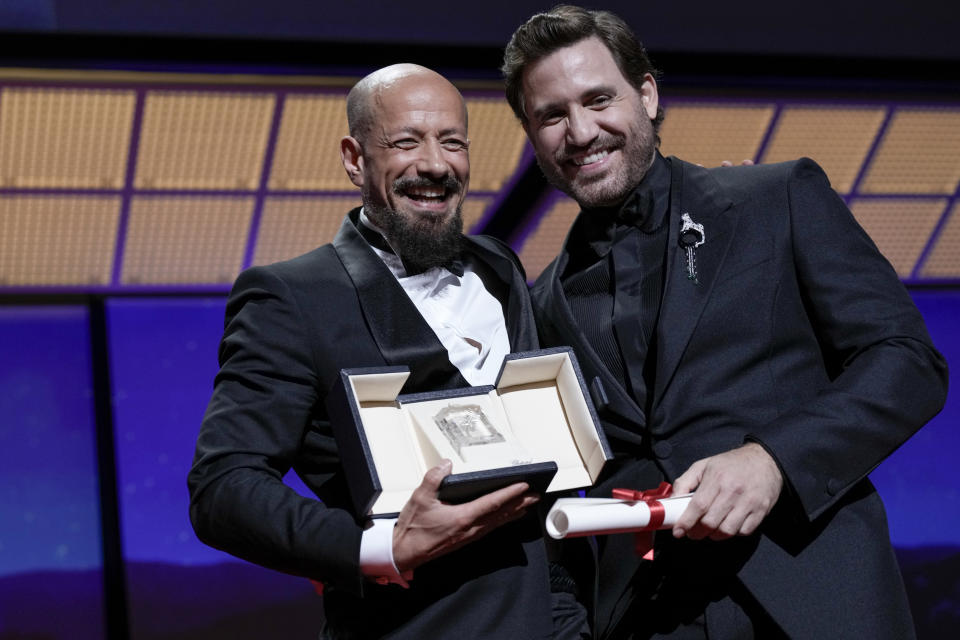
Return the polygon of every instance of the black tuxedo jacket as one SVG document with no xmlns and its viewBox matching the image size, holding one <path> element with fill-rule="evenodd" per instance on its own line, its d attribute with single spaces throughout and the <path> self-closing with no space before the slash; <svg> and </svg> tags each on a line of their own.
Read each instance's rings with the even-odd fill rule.
<svg viewBox="0 0 960 640">
<path fill-rule="evenodd" d="M 552 633 L 547 564 L 535 517 L 511 524 L 456 552 L 417 568 L 409 590 L 365 581 L 357 565 L 362 529 L 349 510 L 350 500 L 324 402 L 342 368 L 406 364 L 412 371 L 402 393 L 468 385 L 448 359 L 447 352 L 398 283 L 356 230 L 357 209 L 344 222 L 334 242 L 288 262 L 249 269 L 240 275 L 228 300 L 224 334 L 219 353 L 221 367 L 198 438 L 195 461 L 188 479 L 193 527 L 204 542 L 261 565 L 323 582 L 328 635 L 337 638 L 542 638 Z M 511 250 L 491 238 L 464 239 L 465 248 L 488 290 L 502 302 L 512 351 L 538 347 L 525 279 Z M 320 500 L 303 498 L 280 482 L 286 471 L 293 468 Z"/>
<path fill-rule="evenodd" d="M 906 638 L 914 633 L 882 506 L 866 475 L 942 408 L 946 390 L 946 364 L 931 344 L 921 316 L 896 275 L 812 161 L 708 170 L 672 158 L 671 204 L 665 282 L 657 328 L 655 389 L 649 416 L 633 401 L 622 381 L 610 374 L 574 322 L 559 279 L 581 231 L 575 222 L 563 250 L 532 289 L 535 311 L 543 345 L 572 345 L 587 380 L 599 379 L 608 397 L 599 412 L 617 459 L 592 494 L 607 494 L 612 487 L 651 488 L 661 479 L 673 480 L 697 460 L 757 440 L 777 460 L 785 480 L 781 499 L 757 535 L 716 543 L 687 541 L 669 550 L 722 595 L 736 580 L 791 637 Z M 599 636 L 623 615 L 637 561 L 631 562 L 630 539 L 611 535 L 602 554 L 597 612 Z M 706 242 L 695 250 L 699 285 L 687 278 L 686 255 L 678 240 L 683 212 L 704 227 Z"/>
</svg>

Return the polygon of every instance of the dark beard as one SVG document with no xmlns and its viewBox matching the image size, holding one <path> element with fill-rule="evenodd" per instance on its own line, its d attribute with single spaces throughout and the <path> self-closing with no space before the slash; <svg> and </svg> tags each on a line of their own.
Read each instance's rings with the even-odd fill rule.
<svg viewBox="0 0 960 640">
<path fill-rule="evenodd" d="M 647 169 L 652 163 L 656 150 L 656 134 L 648 117 L 644 112 L 638 110 L 636 125 L 627 136 L 603 133 L 592 145 L 597 149 L 608 148 L 618 149 L 624 154 L 626 170 L 618 176 L 617 180 L 601 189 L 594 188 L 591 180 L 577 185 L 568 181 L 559 167 L 571 156 L 585 150 L 567 147 L 546 162 L 537 152 L 537 162 L 548 183 L 572 198 L 583 208 L 592 208 L 617 205 L 622 202 L 643 178 Z"/>
<path fill-rule="evenodd" d="M 408 270 L 419 272 L 435 267 L 443 267 L 449 265 L 453 259 L 460 256 L 463 225 L 461 210 L 459 206 L 453 216 L 442 220 L 420 217 L 412 221 L 382 206 L 371 204 L 371 198 L 365 198 L 364 209 L 367 215 L 382 231 L 393 249 L 399 254 Z"/>
</svg>

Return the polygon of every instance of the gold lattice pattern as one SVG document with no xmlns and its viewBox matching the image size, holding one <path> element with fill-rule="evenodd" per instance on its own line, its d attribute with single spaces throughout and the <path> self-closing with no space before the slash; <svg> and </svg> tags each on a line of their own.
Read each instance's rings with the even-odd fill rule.
<svg viewBox="0 0 960 640">
<path fill-rule="evenodd" d="M 960 278 L 960 202 L 955 202 L 951 210 L 943 229 L 937 237 L 937 241 L 921 269 L 921 276 L 935 278 Z"/>
<path fill-rule="evenodd" d="M 960 179 L 960 109 L 914 108 L 901 108 L 895 112 L 866 176 L 861 192 L 873 194 L 916 194 L 921 193 L 953 195 Z"/>
<path fill-rule="evenodd" d="M 259 186 L 275 99 L 273 94 L 187 91 L 150 91 L 146 97 L 134 187 L 148 189 L 196 189 L 253 190 Z"/>
<path fill-rule="evenodd" d="M 852 203 L 851 209 L 857 219 L 877 245 L 881 252 L 891 263 L 901 277 L 909 277 L 935 226 L 939 220 L 946 206 L 946 199 L 894 198 L 896 199 L 860 199 Z"/>
<path fill-rule="evenodd" d="M 340 141 L 348 132 L 345 95 L 290 94 L 285 98 L 282 117 L 268 187 L 277 190 L 310 190 L 353 191 L 355 187 L 347 177 L 339 156 Z"/>
<path fill-rule="evenodd" d="M 536 227 L 525 241 L 519 253 L 526 272 L 527 279 L 532 281 L 538 277 L 559 251 L 570 227 L 580 210 L 578 205 L 571 198 L 561 197 L 539 221 Z"/>
<path fill-rule="evenodd" d="M 122 189 L 125 176 L 136 93 L 130 90 L 114 90 L 33 87 L 29 88 L 4 88 L 0 94 L 0 187 L 84 188 Z"/>
<path fill-rule="evenodd" d="M 110 281 L 121 201 L 118 196 L 0 196 L 0 285 L 13 286 L 38 285 L 107 285 Z"/>
<path fill-rule="evenodd" d="M 229 283 L 241 267 L 250 232 L 255 192 L 263 183 L 271 124 L 279 117 L 254 261 L 261 263 L 289 257 L 329 241 L 346 211 L 359 201 L 359 191 L 347 180 L 338 156 L 339 140 L 346 132 L 345 83 L 320 80 L 306 88 L 281 87 L 253 81 L 236 91 L 214 81 L 176 90 L 157 84 L 142 89 L 143 81 L 111 81 L 106 89 L 79 77 L 66 87 L 39 80 L 0 87 L 0 256 L 0 286 L 110 284 L 117 245 L 125 247 L 121 283 Z M 754 157 L 768 134 L 763 164 L 809 155 L 823 166 L 837 192 L 854 196 L 853 211 L 903 277 L 960 279 L 960 212 L 943 213 L 960 182 L 960 106 L 891 105 L 877 97 L 868 104 L 816 104 L 788 99 L 726 102 L 705 92 L 702 98 L 664 99 L 667 116 L 661 131 L 663 152 L 708 166 Z M 526 146 L 524 133 L 502 97 L 467 92 L 471 145 L 471 194 L 464 203 L 464 230 L 472 233 L 517 171 Z M 521 254 L 530 276 L 536 276 L 556 253 L 576 212 L 576 205 L 564 198 L 528 239 Z M 122 189 L 133 200 L 126 238 L 118 238 Z M 140 99 L 143 109 L 139 127 L 133 128 Z M 232 198 L 223 193 L 189 194 L 193 191 L 240 192 Z M 927 246 L 931 249 L 923 264 L 916 265 Z M 290 191 L 310 191 L 310 197 L 293 196 Z M 135 168 L 131 184 L 125 183 L 130 166 Z"/>
<path fill-rule="evenodd" d="M 468 98 L 469 125 L 471 173 L 470 189 L 474 191 L 499 191 L 507 180 L 516 172 L 526 143 L 526 135 L 504 98 Z"/>
<path fill-rule="evenodd" d="M 835 191 L 846 194 L 850 192 L 885 116 L 886 109 L 882 107 L 855 108 L 827 106 L 799 106 L 784 108 L 781 112 L 762 162 L 769 163 L 784 161 L 806 156 L 816 161 L 826 172 Z"/>
<path fill-rule="evenodd" d="M 243 260 L 254 203 L 254 197 L 208 197 L 140 196 L 132 200 L 121 278 L 123 284 L 231 283 L 239 273 Z"/>
<path fill-rule="evenodd" d="M 489 206 L 493 200 L 493 197 L 469 195 L 464 201 L 462 206 L 463 228 L 465 233 L 478 233 L 477 226 Z"/>
<path fill-rule="evenodd" d="M 356 196 L 342 197 L 270 197 L 266 199 L 261 217 L 253 263 L 259 265 L 266 264 L 295 257 L 333 240 L 347 212 L 360 204 L 359 191 Z"/>
<path fill-rule="evenodd" d="M 690 104 L 674 103 L 665 107 L 665 118 L 660 133 L 664 155 L 674 155 L 684 160 L 710 167 L 719 165 L 724 160 L 730 160 L 736 164 L 742 159 L 754 159 L 774 112 L 773 105 L 746 106 Z"/>
</svg>

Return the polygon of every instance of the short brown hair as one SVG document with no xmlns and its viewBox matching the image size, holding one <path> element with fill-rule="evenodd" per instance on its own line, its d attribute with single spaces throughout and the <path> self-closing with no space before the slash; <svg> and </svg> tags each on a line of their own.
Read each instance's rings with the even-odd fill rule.
<svg viewBox="0 0 960 640">
<path fill-rule="evenodd" d="M 624 77 L 639 91 L 648 72 L 656 79 L 660 74 L 652 65 L 642 44 L 627 24 L 619 16 L 607 11 L 594 11 L 571 5 L 559 5 L 548 11 L 534 15 L 515 31 L 506 47 L 501 70 L 505 79 L 506 97 L 516 116 L 522 121 L 526 121 L 522 83 L 524 72 L 528 66 L 560 49 L 592 37 L 598 37 L 609 50 Z M 658 131 L 663 118 L 663 110 L 660 106 L 653 121 L 654 130 Z"/>
</svg>

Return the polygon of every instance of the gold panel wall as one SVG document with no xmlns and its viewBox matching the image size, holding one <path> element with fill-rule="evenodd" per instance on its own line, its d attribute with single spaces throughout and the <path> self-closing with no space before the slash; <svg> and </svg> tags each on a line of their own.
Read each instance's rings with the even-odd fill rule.
<svg viewBox="0 0 960 640">
<path fill-rule="evenodd" d="M 80 88 L 6 87 L 0 91 L 0 187 L 96 188 L 119 189 L 124 184 L 136 94 L 130 90 L 109 90 Z"/>
<path fill-rule="evenodd" d="M 903 279 L 910 276 L 931 234 L 946 207 L 946 199 L 894 198 L 861 199 L 854 202 L 851 209 L 857 219 Z"/>
<path fill-rule="evenodd" d="M 105 285 L 110 282 L 121 202 L 117 196 L 15 195 L 0 195 L 0 286 Z"/>
<path fill-rule="evenodd" d="M 58 77 L 0 72 L 0 288 L 63 286 L 79 289 L 185 285 L 226 286 L 243 267 L 291 257 L 330 240 L 346 211 L 359 201 L 359 190 L 348 181 L 339 160 L 339 139 L 346 133 L 345 98 L 351 78 L 282 78 L 103 72 L 59 72 Z M 807 155 L 817 160 L 902 277 L 911 281 L 960 279 L 957 203 L 960 199 L 960 104 L 926 105 L 866 97 L 851 105 L 778 97 L 729 100 L 704 90 L 702 95 L 664 100 L 667 116 L 661 132 L 663 152 L 708 166 L 752 157 L 766 163 Z M 528 148 L 522 128 L 493 84 L 486 90 L 474 82 L 465 91 L 470 118 L 471 192 L 464 204 L 464 229 L 475 233 L 522 169 Z M 563 201 L 541 220 L 520 251 L 530 276 L 536 276 L 555 254 L 575 214 L 577 206 Z M 525 218 L 528 212 L 497 211 L 499 229 Z"/>
<path fill-rule="evenodd" d="M 476 195 L 468 195 L 462 206 L 463 228 L 466 233 L 479 233 L 477 226 L 493 200 L 491 197 Z"/>
<path fill-rule="evenodd" d="M 134 186 L 140 189 L 169 189 L 252 190 L 257 188 L 260 181 L 275 99 L 272 94 L 192 91 L 149 91 L 146 98 Z"/>
<path fill-rule="evenodd" d="M 957 278 L 960 274 L 960 202 L 955 201 L 951 209 L 943 229 L 937 237 L 929 256 L 922 268 L 921 276 L 931 278 Z"/>
<path fill-rule="evenodd" d="M 341 138 L 348 133 L 345 95 L 303 94 L 286 95 L 283 105 L 283 111 L 273 164 L 268 185 L 271 190 L 291 190 L 355 191 L 356 187 L 349 180 L 341 163 L 339 152 Z"/>
<path fill-rule="evenodd" d="M 346 213 L 360 204 L 359 194 L 355 196 L 332 197 L 312 196 L 268 197 L 265 202 L 261 218 L 253 264 L 262 265 L 298 256 L 332 240 L 337 232 Z"/>
<path fill-rule="evenodd" d="M 708 166 L 718 166 L 724 159 L 738 163 L 742 160 L 755 158 L 774 112 L 774 105 L 745 106 L 672 103 L 665 107 L 666 116 L 660 131 L 663 155 L 674 155 L 687 161 Z"/>
<path fill-rule="evenodd" d="M 902 108 L 896 110 L 870 166 L 861 191 L 870 194 L 911 194 L 924 193 L 948 195 L 954 194 L 960 181 L 960 109 Z"/>
<path fill-rule="evenodd" d="M 228 284 L 236 278 L 242 266 L 255 198 L 240 196 L 226 197 L 138 196 L 132 200 L 121 277 L 122 284 Z"/>
<path fill-rule="evenodd" d="M 542 273 L 559 251 L 570 227 L 579 212 L 579 206 L 571 199 L 564 196 L 556 201 L 538 222 L 536 227 L 527 238 L 519 254 L 525 269 L 527 278 L 532 281 Z"/>
<path fill-rule="evenodd" d="M 471 173 L 470 188 L 474 191 L 499 191 L 510 177 L 514 175 L 526 144 L 526 136 L 519 122 L 504 99 L 498 98 L 468 98 Z"/>
<path fill-rule="evenodd" d="M 886 109 L 882 107 L 863 108 L 822 106 L 801 106 L 784 108 L 777 119 L 770 141 L 762 159 L 764 163 L 779 162 L 804 157 L 812 158 L 824 169 L 836 191 L 846 194 L 851 190 L 886 114 Z"/>
</svg>

